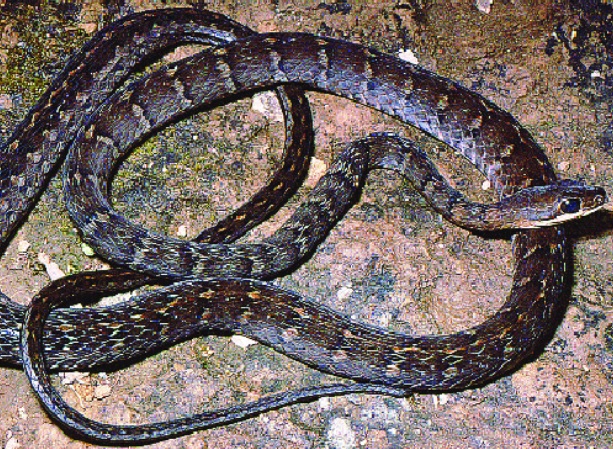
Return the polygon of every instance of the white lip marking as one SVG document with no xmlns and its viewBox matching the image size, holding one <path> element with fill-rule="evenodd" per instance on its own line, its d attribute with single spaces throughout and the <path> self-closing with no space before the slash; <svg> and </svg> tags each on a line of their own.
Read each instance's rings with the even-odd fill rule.
<svg viewBox="0 0 613 449">
<path fill-rule="evenodd" d="M 551 226 L 560 223 L 572 220 L 580 217 L 589 215 L 593 213 L 602 208 L 603 208 L 604 204 L 597 207 L 587 210 L 582 210 L 578 212 L 570 214 L 563 214 L 556 217 L 550 220 L 546 220 L 537 222 L 535 227 L 540 227 Z"/>
</svg>

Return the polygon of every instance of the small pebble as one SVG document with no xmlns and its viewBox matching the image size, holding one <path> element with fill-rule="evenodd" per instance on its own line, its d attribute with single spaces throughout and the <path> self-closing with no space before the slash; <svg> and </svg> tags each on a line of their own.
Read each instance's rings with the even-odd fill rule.
<svg viewBox="0 0 613 449">
<path fill-rule="evenodd" d="M 100 385 L 96 387 L 94 391 L 94 395 L 96 399 L 102 399 L 107 397 L 110 396 L 111 392 L 111 387 L 108 385 Z"/>
<path fill-rule="evenodd" d="M 24 240 L 22 240 L 18 242 L 18 247 L 17 249 L 19 253 L 25 253 L 30 247 L 31 246 L 29 242 Z"/>
<path fill-rule="evenodd" d="M 281 112 L 281 107 L 276 95 L 272 92 L 265 92 L 254 95 L 252 102 L 252 109 L 261 113 L 272 121 L 277 122 L 283 122 L 284 120 L 282 110 Z"/>
<path fill-rule="evenodd" d="M 341 287 L 337 292 L 336 297 L 340 300 L 344 300 L 350 297 L 354 290 L 348 287 Z"/>
<path fill-rule="evenodd" d="M 475 3 L 476 6 L 479 11 L 486 14 L 489 14 L 491 10 L 491 5 L 493 4 L 493 0 L 476 0 Z"/>
<path fill-rule="evenodd" d="M 91 257 L 95 255 L 95 252 L 92 247 L 85 243 L 81 243 L 81 249 L 84 255 Z"/>
<path fill-rule="evenodd" d="M 439 394 L 438 396 L 440 405 L 444 405 L 448 403 L 449 399 L 449 395 L 445 394 Z"/>
<path fill-rule="evenodd" d="M 313 157 L 311 162 L 305 183 L 308 186 L 312 188 L 316 185 L 320 178 L 323 176 L 327 169 L 326 163 L 320 159 Z"/>
<path fill-rule="evenodd" d="M 5 449 L 18 449 L 22 447 L 16 438 L 11 436 L 8 440 L 5 446 Z"/>
<path fill-rule="evenodd" d="M 20 419 L 24 420 L 28 419 L 28 415 L 26 410 L 25 407 L 19 407 L 18 410 L 18 414 Z"/>
<path fill-rule="evenodd" d="M 417 65 L 419 64 L 419 61 L 415 54 L 409 49 L 403 49 L 398 52 L 398 55 L 399 59 L 403 60 L 412 64 Z"/>
<path fill-rule="evenodd" d="M 81 383 L 85 378 L 89 376 L 89 373 L 83 372 L 66 372 L 64 373 L 60 373 L 61 383 L 64 385 L 70 385 L 76 383 Z"/>
<path fill-rule="evenodd" d="M 0 109 L 6 110 L 10 110 L 13 108 L 13 104 L 11 96 L 7 94 L 1 94 L 0 97 Z"/>
<path fill-rule="evenodd" d="M 318 399 L 318 405 L 321 410 L 330 410 L 331 406 L 331 402 L 329 397 L 323 397 Z"/>
<path fill-rule="evenodd" d="M 350 449 L 356 447 L 356 436 L 348 420 L 341 418 L 334 418 L 331 423 L 327 433 L 327 440 L 331 448 L 336 449 Z"/>
<path fill-rule="evenodd" d="M 44 253 L 39 253 L 38 258 L 39 262 L 44 265 L 48 275 L 51 280 L 55 280 L 64 277 L 65 273 L 60 269 L 57 263 L 51 261 L 50 257 Z"/>
<path fill-rule="evenodd" d="M 246 337 L 239 335 L 234 335 L 231 337 L 231 341 L 236 345 L 242 348 L 246 348 L 252 345 L 257 344 L 257 341 L 255 341 Z"/>
<path fill-rule="evenodd" d="M 449 395 L 445 394 L 440 394 L 438 395 L 434 395 L 433 398 L 433 402 L 435 406 L 442 405 L 440 406 L 447 404 L 449 401 Z"/>
</svg>

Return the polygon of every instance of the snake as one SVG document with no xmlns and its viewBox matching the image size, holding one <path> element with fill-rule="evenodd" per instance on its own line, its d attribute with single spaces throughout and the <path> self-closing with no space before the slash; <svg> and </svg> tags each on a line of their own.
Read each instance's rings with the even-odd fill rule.
<svg viewBox="0 0 613 449">
<path fill-rule="evenodd" d="M 115 317 L 125 318 L 125 328 L 131 336 L 149 326 L 135 324 L 137 319 L 172 321 L 179 327 L 212 328 L 247 334 L 282 352 L 326 372 L 354 379 L 356 384 L 328 388 L 331 395 L 343 388 L 400 395 L 416 391 L 450 391 L 478 386 L 510 372 L 535 353 L 552 333 L 564 311 L 568 252 L 563 227 L 539 228 L 599 209 L 605 202 L 604 189 L 557 181 L 551 165 L 532 137 L 508 114 L 485 99 L 455 83 L 390 56 L 356 44 L 303 34 L 288 33 L 247 36 L 161 69 L 113 95 L 94 112 L 71 144 L 64 177 L 68 209 L 86 241 L 91 241 L 99 254 L 114 263 L 173 281 L 169 287 L 143 295 L 141 313 L 134 301 Z M 539 229 L 517 231 L 512 237 L 516 268 L 510 298 L 493 317 L 473 328 L 452 335 L 414 337 L 359 324 L 323 306 L 264 282 L 282 273 L 313 250 L 322 237 L 309 226 L 337 221 L 348 201 L 337 202 L 326 181 L 279 232 L 260 245 L 176 242 L 134 226 L 113 211 L 103 193 L 114 162 L 132 145 L 189 110 L 221 99 L 287 84 L 340 95 L 399 118 L 450 145 L 482 171 L 505 198 L 513 198 L 525 218 L 536 190 L 549 199 L 553 193 L 564 196 L 554 207 L 558 215 L 531 224 Z M 43 350 L 43 325 L 53 303 L 60 303 L 77 291 L 86 292 L 91 278 L 94 291 L 99 287 L 94 275 L 85 274 L 53 284 L 34 299 L 22 337 L 22 360 L 32 384 L 46 408 L 64 427 L 86 438 L 107 443 L 152 441 L 235 420 L 274 407 L 314 397 L 314 390 L 265 398 L 250 409 L 238 406 L 223 413 L 210 412 L 196 417 L 145 426 L 114 426 L 91 422 L 55 398 L 44 372 L 47 349 Z M 354 151 L 337 165 L 331 176 L 359 188 L 363 175 L 347 173 L 356 161 L 374 158 L 381 138 L 386 146 L 409 146 L 397 138 L 374 136 L 360 158 Z M 500 218 L 485 218 L 482 210 L 470 205 L 464 209 L 495 230 Z M 462 200 L 447 196 L 442 207 L 454 221 Z M 412 163 L 399 162 L 399 151 L 378 164 L 404 170 Z M 118 309 L 95 311 L 102 323 L 122 323 L 109 320 Z M 424 192 L 432 189 L 434 175 L 415 182 Z M 64 331 L 84 329 L 67 319 L 61 326 Z M 120 352 L 127 352 L 127 336 L 118 338 Z M 199 307 L 202 312 L 174 314 L 182 308 Z M 102 338 L 117 337 L 115 324 Z M 326 221 L 323 210 L 336 213 L 334 220 Z M 172 324 L 152 333 L 172 332 Z M 137 274 L 124 272 L 129 284 Z"/>
<path fill-rule="evenodd" d="M 46 369 L 43 342 L 44 321 L 53 308 L 71 301 L 79 301 L 90 293 L 99 294 L 99 279 L 91 280 L 86 273 L 60 279 L 44 289 L 33 299 L 22 338 L 24 367 L 35 390 L 52 417 L 73 435 L 102 444 L 147 443 L 241 420 L 272 409 L 325 396 L 361 392 L 404 396 L 410 391 L 445 391 L 479 385 L 485 380 L 481 370 L 466 365 L 465 354 L 458 355 L 455 362 L 463 371 L 454 378 L 433 379 L 427 368 L 414 374 L 417 362 L 403 351 L 431 353 L 435 344 L 451 358 L 459 339 L 455 334 L 444 345 L 439 337 L 412 337 L 355 322 L 329 308 L 260 280 L 226 277 L 185 280 L 143 295 L 123 308 L 142 327 L 138 337 L 157 343 L 174 343 L 178 338 L 177 332 L 191 331 L 178 337 L 183 338 L 200 332 L 247 335 L 293 358 L 325 372 L 353 379 L 358 383 L 310 387 L 268 396 L 254 402 L 161 423 L 133 426 L 114 426 L 90 420 L 66 404 L 52 386 Z M 348 209 L 369 171 L 377 168 L 396 170 L 412 182 L 430 186 L 427 197 L 438 208 L 460 203 L 471 204 L 441 176 L 426 155 L 410 141 L 393 135 L 378 134 L 352 143 L 335 161 L 293 216 L 300 218 L 307 229 L 305 210 L 309 217 L 332 214 Z M 102 314 L 89 331 L 113 341 L 131 344 L 135 335 L 134 322 L 126 326 L 116 322 L 117 314 Z M 570 183 L 561 199 L 567 200 L 574 189 L 584 211 L 597 210 L 603 202 L 603 189 Z M 64 331 L 78 340 L 84 330 L 65 324 Z M 111 271 L 100 273 L 121 288 L 122 284 Z M 337 202 L 323 201 L 331 192 L 346 199 Z M 471 347 L 475 351 L 482 351 L 481 341 Z M 470 208 L 490 208 L 476 203 Z M 550 185 L 543 189 L 550 195 Z"/>
</svg>

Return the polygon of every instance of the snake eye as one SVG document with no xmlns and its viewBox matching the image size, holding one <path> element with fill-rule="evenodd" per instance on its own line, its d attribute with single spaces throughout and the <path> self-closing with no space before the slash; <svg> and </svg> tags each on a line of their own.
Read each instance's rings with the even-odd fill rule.
<svg viewBox="0 0 613 449">
<path fill-rule="evenodd" d="M 561 203 L 559 209 L 562 213 L 567 214 L 571 214 L 579 212 L 581 207 L 581 201 L 578 199 L 564 199 Z"/>
</svg>

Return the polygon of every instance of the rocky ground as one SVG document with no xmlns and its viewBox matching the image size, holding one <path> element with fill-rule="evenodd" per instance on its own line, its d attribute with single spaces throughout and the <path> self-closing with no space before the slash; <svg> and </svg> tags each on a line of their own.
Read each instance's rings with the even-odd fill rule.
<svg viewBox="0 0 613 449">
<path fill-rule="evenodd" d="M 347 39 L 396 54 L 410 49 L 422 66 L 460 82 L 508 110 L 536 137 L 562 178 L 582 178 L 613 191 L 613 54 L 613 8 L 609 2 L 496 0 L 492 3 L 464 1 L 349 1 L 325 2 L 247 1 L 173 2 L 116 0 L 75 2 L 4 1 L 0 10 L 0 131 L 6 138 L 76 48 L 104 24 L 133 11 L 191 4 L 224 13 L 258 31 L 302 31 Z M 274 411 L 244 422 L 153 445 L 157 448 L 454 448 L 607 448 L 613 446 L 613 278 L 611 216 L 605 212 L 571 227 L 574 238 L 574 280 L 569 308 L 554 337 L 538 358 L 510 376 L 479 389 L 450 394 L 413 396 L 405 399 L 360 395 L 327 399 Z M 480 237 L 442 221 L 407 184 L 393 174 L 379 172 L 371 176 L 360 201 L 309 261 L 279 283 L 363 321 L 416 334 L 452 332 L 482 322 L 502 304 L 510 287 L 512 268 L 510 241 Z M 115 204 L 131 218 L 160 232 L 191 237 L 255 193 L 279 158 L 284 127 L 269 112 L 261 113 L 248 98 L 185 120 L 146 143 L 122 165 L 113 188 Z M 55 379 L 65 398 L 90 417 L 116 423 L 157 421 L 248 400 L 273 392 L 332 380 L 257 344 L 244 348 L 224 337 L 191 340 L 124 370 Z M 106 266 L 101 260 L 87 255 L 64 209 L 59 181 L 55 180 L 9 247 L 0 266 L 0 289 L 24 305 L 50 278 L 39 256 L 44 253 L 65 273 Z M 316 160 L 306 187 L 278 216 L 250 234 L 248 241 L 269 234 L 283 221 L 346 142 L 375 131 L 411 132 L 399 123 L 343 99 L 311 93 L 317 135 Z M 42 411 L 21 371 L 2 367 L 0 371 L 0 444 L 5 448 L 92 447 L 67 437 Z M 441 145 L 430 148 L 446 175 L 472 195 L 482 198 L 482 180 L 472 167 Z"/>
</svg>

